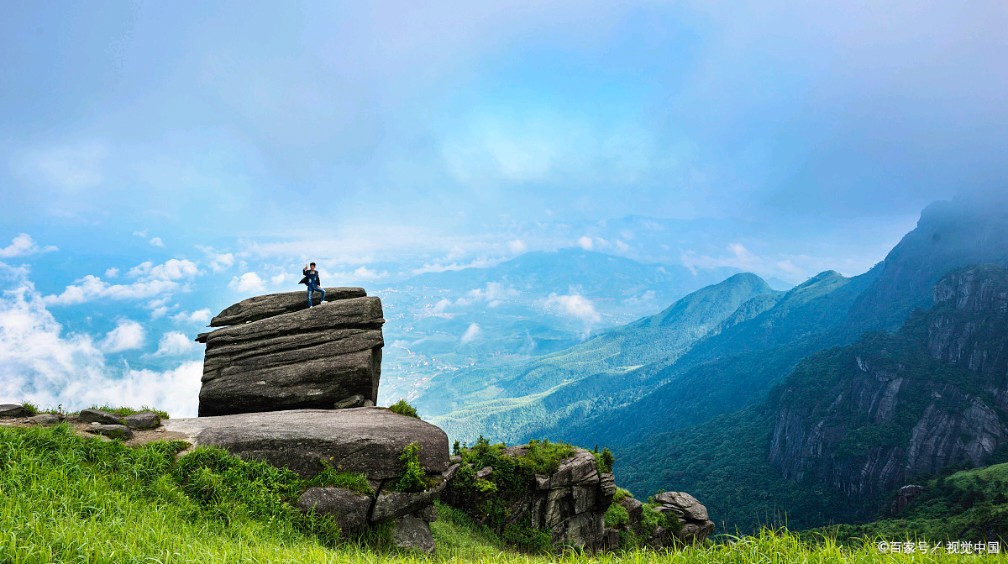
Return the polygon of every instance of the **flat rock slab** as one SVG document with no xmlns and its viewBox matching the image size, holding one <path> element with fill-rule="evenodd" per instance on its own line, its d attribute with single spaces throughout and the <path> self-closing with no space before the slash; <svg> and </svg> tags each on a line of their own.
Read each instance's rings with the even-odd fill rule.
<svg viewBox="0 0 1008 564">
<path fill-rule="evenodd" d="M 45 413 L 41 413 L 30 418 L 29 422 L 36 425 L 48 426 L 55 425 L 62 422 L 63 418 L 59 414 Z"/>
<path fill-rule="evenodd" d="M 144 430 L 158 428 L 161 424 L 161 419 L 155 412 L 145 411 L 128 416 L 124 418 L 125 425 L 134 430 Z"/>
<path fill-rule="evenodd" d="M 0 404 L 0 417 L 9 418 L 15 418 L 26 417 L 30 415 L 30 413 L 26 408 L 19 404 Z"/>
<path fill-rule="evenodd" d="M 86 429 L 88 433 L 100 435 L 114 439 L 125 440 L 130 440 L 133 436 L 132 431 L 124 425 L 118 424 L 93 424 Z"/>
<path fill-rule="evenodd" d="M 82 422 L 89 423 L 97 423 L 107 425 L 123 425 L 124 423 L 122 418 L 114 414 L 102 410 L 84 409 L 79 412 L 77 419 Z"/>
<path fill-rule="evenodd" d="M 242 324 L 267 318 L 286 313 L 307 309 L 307 291 L 306 291 L 269 294 L 247 299 L 227 307 L 211 320 L 210 327 L 219 327 Z M 366 296 L 365 289 L 357 287 L 324 287 L 327 302 Z M 320 302 L 320 294 L 315 292 L 313 301 L 317 306 Z"/>
<path fill-rule="evenodd" d="M 419 419 L 396 414 L 383 408 L 363 407 L 337 410 L 290 410 L 168 420 L 163 423 L 166 430 L 185 434 L 194 445 L 209 445 L 221 447 L 242 458 L 262 460 L 279 467 L 287 467 L 306 478 L 314 476 L 323 469 L 322 460 L 345 471 L 363 473 L 369 480 L 384 480 L 401 476 L 402 470 L 399 458 L 404 447 L 413 442 L 420 443 L 419 461 L 428 474 L 441 474 L 448 466 L 449 450 L 447 437 L 443 430 Z"/>
</svg>

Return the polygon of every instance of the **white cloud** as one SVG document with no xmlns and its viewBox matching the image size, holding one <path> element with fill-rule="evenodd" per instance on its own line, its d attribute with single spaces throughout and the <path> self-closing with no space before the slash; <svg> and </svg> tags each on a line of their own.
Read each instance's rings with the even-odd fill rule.
<svg viewBox="0 0 1008 564">
<path fill-rule="evenodd" d="M 275 287 L 275 286 L 279 286 L 283 284 L 286 280 L 292 280 L 292 278 L 289 274 L 281 273 L 270 277 L 270 284 Z"/>
<path fill-rule="evenodd" d="M 515 239 L 517 240 L 512 240 L 507 243 L 508 249 L 513 254 L 520 254 L 525 252 L 528 248 L 525 242 L 519 239 Z"/>
<path fill-rule="evenodd" d="M 478 258 L 466 263 L 451 262 L 446 264 L 442 263 L 429 263 L 419 268 L 412 270 L 412 275 L 417 275 L 427 273 L 434 273 L 450 271 L 456 271 L 471 268 L 486 268 L 494 266 L 503 262 L 503 259 Z"/>
<path fill-rule="evenodd" d="M 196 349 L 198 346 L 194 340 L 182 332 L 174 331 L 164 333 L 160 340 L 158 348 L 154 355 L 157 356 L 177 356 L 186 354 Z"/>
<path fill-rule="evenodd" d="M 198 267 L 193 261 L 185 259 L 178 259 L 172 258 L 161 264 L 155 265 L 150 261 L 146 261 L 132 268 L 128 273 L 132 277 L 136 278 L 143 277 L 147 277 L 157 280 L 176 280 L 193 277 L 200 273 Z"/>
<path fill-rule="evenodd" d="M 169 293 L 178 288 L 178 283 L 168 280 L 154 280 L 137 282 L 132 284 L 110 284 L 93 275 L 87 275 L 77 283 L 67 286 L 63 292 L 57 295 L 49 295 L 44 298 L 45 303 L 49 305 L 69 305 L 82 303 L 96 299 L 105 298 L 117 300 L 144 299 Z"/>
<path fill-rule="evenodd" d="M 582 249 L 587 250 L 593 250 L 594 244 L 592 238 L 587 236 L 581 236 L 578 240 L 578 244 Z"/>
<path fill-rule="evenodd" d="M 0 248 L 0 258 L 13 258 L 55 251 L 58 250 L 56 246 L 49 246 L 41 247 L 35 242 L 31 236 L 26 233 L 21 233 L 13 238 L 11 244 L 3 248 Z"/>
<path fill-rule="evenodd" d="M 212 247 L 206 246 L 197 246 L 197 248 L 205 254 L 209 262 L 209 266 L 213 272 L 220 272 L 232 267 L 235 262 L 235 257 L 233 253 L 220 253 L 215 251 Z"/>
<path fill-rule="evenodd" d="M 488 282 L 484 288 L 479 288 L 471 290 L 464 296 L 455 301 L 457 305 L 467 305 L 479 301 L 485 301 L 489 307 L 496 307 L 505 301 L 516 297 L 520 294 L 516 289 L 510 286 L 506 286 L 499 282 Z"/>
<path fill-rule="evenodd" d="M 105 277 L 108 278 L 115 278 L 119 276 L 120 272 L 118 268 L 110 268 L 105 271 Z"/>
<path fill-rule="evenodd" d="M 233 277 L 228 286 L 236 291 L 246 293 L 260 293 L 266 290 L 265 284 L 256 272 L 247 272 L 238 277 Z"/>
<path fill-rule="evenodd" d="M 69 410 L 104 404 L 140 407 L 145 405 L 166 410 L 174 417 L 196 416 L 203 362 L 190 361 L 163 372 L 148 370 L 120 370 L 107 366 L 102 351 L 89 335 L 73 333 L 64 336 L 62 326 L 45 307 L 44 301 L 32 284 L 16 273 L 21 279 L 17 288 L 5 291 L 0 299 L 0 397 L 14 401 L 30 401 L 44 407 L 56 407 L 60 405 Z"/>
<path fill-rule="evenodd" d="M 590 300 L 579 294 L 559 295 L 552 292 L 545 302 L 545 306 L 549 309 L 557 310 L 563 315 L 577 319 L 581 321 L 589 328 L 601 321 L 601 317 Z"/>
<path fill-rule="evenodd" d="M 387 277 L 390 274 L 386 271 L 378 271 L 362 266 L 353 271 L 353 277 L 359 280 L 376 280 Z"/>
<path fill-rule="evenodd" d="M 165 246 L 161 238 L 159 237 L 154 237 L 149 240 L 149 242 L 152 246 L 159 247 L 163 248 Z"/>
<path fill-rule="evenodd" d="M 190 312 L 181 312 L 172 316 L 172 319 L 178 322 L 187 323 L 205 323 L 209 322 L 212 316 L 209 309 L 204 308 Z"/>
<path fill-rule="evenodd" d="M 467 344 L 472 342 L 478 337 L 481 332 L 481 327 L 475 322 L 470 324 L 460 339 L 461 344 Z"/>
<path fill-rule="evenodd" d="M 439 299 L 439 301 L 432 305 L 426 303 L 423 309 L 418 315 L 419 318 L 438 317 L 446 319 L 450 319 L 455 316 L 451 313 L 447 312 L 447 308 L 452 305 L 452 301 L 446 298 Z"/>
<path fill-rule="evenodd" d="M 137 322 L 127 319 L 120 321 L 114 329 L 107 334 L 100 344 L 101 349 L 107 353 L 114 353 L 129 350 L 139 349 L 144 345 L 146 333 L 142 325 Z"/>
</svg>

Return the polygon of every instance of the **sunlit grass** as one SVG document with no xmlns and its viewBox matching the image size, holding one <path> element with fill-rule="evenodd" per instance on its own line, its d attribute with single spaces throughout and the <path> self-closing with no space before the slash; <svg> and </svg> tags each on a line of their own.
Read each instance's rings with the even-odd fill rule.
<svg viewBox="0 0 1008 564">
<path fill-rule="evenodd" d="M 286 472 L 213 452 L 196 450 L 204 458 L 180 464 L 176 457 L 185 443 L 162 442 L 131 448 L 117 442 L 76 436 L 66 424 L 46 429 L 0 427 L 0 562 L 439 562 L 572 563 L 725 562 L 758 563 L 831 562 L 934 562 L 1008 560 L 1004 557 L 880 553 L 874 540 L 852 546 L 840 546 L 828 536 L 805 542 L 787 531 L 770 531 L 670 552 L 645 550 L 591 555 L 577 552 L 538 556 L 516 553 L 487 528 L 473 522 L 461 512 L 440 505 L 440 519 L 431 526 L 438 546 L 435 556 L 397 551 L 381 533 L 355 538 L 342 538 L 328 522 L 302 517 L 288 502 L 304 484 Z"/>
</svg>

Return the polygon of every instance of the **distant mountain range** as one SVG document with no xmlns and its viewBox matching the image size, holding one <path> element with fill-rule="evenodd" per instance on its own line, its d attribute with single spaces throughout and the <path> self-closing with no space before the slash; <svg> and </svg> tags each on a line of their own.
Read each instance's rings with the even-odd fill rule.
<svg viewBox="0 0 1008 564">
<path fill-rule="evenodd" d="M 386 317 L 384 366 L 381 403 L 388 404 L 402 398 L 413 400 L 425 391 L 434 376 L 448 374 L 478 364 L 482 367 L 524 360 L 576 345 L 595 332 L 627 323 L 695 290 L 737 272 L 729 267 L 694 272 L 682 266 L 650 264 L 581 249 L 565 249 L 553 252 L 530 252 L 492 267 L 459 269 L 421 274 L 387 288 L 374 288 L 371 292 L 382 297 Z"/>
<path fill-rule="evenodd" d="M 918 224 L 876 267 L 850 279 L 831 271 L 823 273 L 786 292 L 775 291 L 753 274 L 739 274 L 683 297 L 662 312 L 604 332 L 584 342 L 531 359 L 470 367 L 439 374 L 415 401 L 422 413 L 465 442 L 479 435 L 514 442 L 543 437 L 586 445 L 607 445 L 617 453 L 619 471 L 639 495 L 660 487 L 707 493 L 704 501 L 722 509 L 730 524 L 765 522 L 784 512 L 810 527 L 837 518 L 835 508 L 847 505 L 853 517 L 867 516 L 891 487 L 918 472 L 933 472 L 948 464 L 983 462 L 975 447 L 957 447 L 954 440 L 933 449 L 929 464 L 882 472 L 858 457 L 879 448 L 906 448 L 906 421 L 920 416 L 920 396 L 909 389 L 936 392 L 938 384 L 911 387 L 891 399 L 902 420 L 880 430 L 857 419 L 812 409 L 830 397 L 840 410 L 850 398 L 853 374 L 841 371 L 835 364 L 858 346 L 869 358 L 890 359 L 893 346 L 908 356 L 897 363 L 931 375 L 948 360 L 925 354 L 930 349 L 920 341 L 921 308 L 933 307 L 935 286 L 953 271 L 978 264 L 1008 265 L 1008 196 L 995 201 L 963 198 L 926 207 Z M 795 421 L 840 421 L 804 460 L 796 455 L 812 438 L 777 428 L 784 404 Z M 735 492 L 720 478 L 730 467 L 748 488 Z M 837 448 L 854 458 L 822 462 L 825 450 Z M 994 324 L 986 339 L 1004 344 L 1008 335 Z M 866 482 L 857 484 L 837 479 L 835 475 L 851 475 L 858 467 Z M 973 382 L 978 375 L 959 365 L 958 379 Z M 993 398 L 982 396 L 990 410 L 1003 410 Z M 977 421 L 1005 421 L 1000 413 Z M 847 503 L 856 491 L 864 504 Z M 982 397 L 963 388 L 961 398 Z M 997 279 L 996 271 L 972 270 Z M 962 435 L 965 423 L 949 427 Z M 742 516 L 733 507 L 751 512 Z"/>
</svg>

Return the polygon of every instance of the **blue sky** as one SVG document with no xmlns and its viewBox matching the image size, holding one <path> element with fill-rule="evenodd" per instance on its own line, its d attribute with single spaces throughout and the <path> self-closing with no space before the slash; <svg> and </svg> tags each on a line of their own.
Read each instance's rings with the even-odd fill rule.
<svg viewBox="0 0 1008 564">
<path fill-rule="evenodd" d="M 122 402 L 151 401 L 187 414 L 198 386 L 200 350 L 186 340 L 222 307 L 255 293 L 295 289 L 300 264 L 317 259 L 328 284 L 389 284 L 412 273 L 498 261 L 529 251 L 578 246 L 646 261 L 706 268 L 729 266 L 796 283 L 828 267 L 856 275 L 876 263 L 914 224 L 922 206 L 960 191 L 1008 187 L 1008 64 L 1008 7 L 1002 2 L 711 3 L 646 2 L 303 3 L 7 2 L 0 28 L 0 281 L 4 290 L 0 322 L 0 400 L 79 403 L 98 398 L 112 377 Z"/>
</svg>

